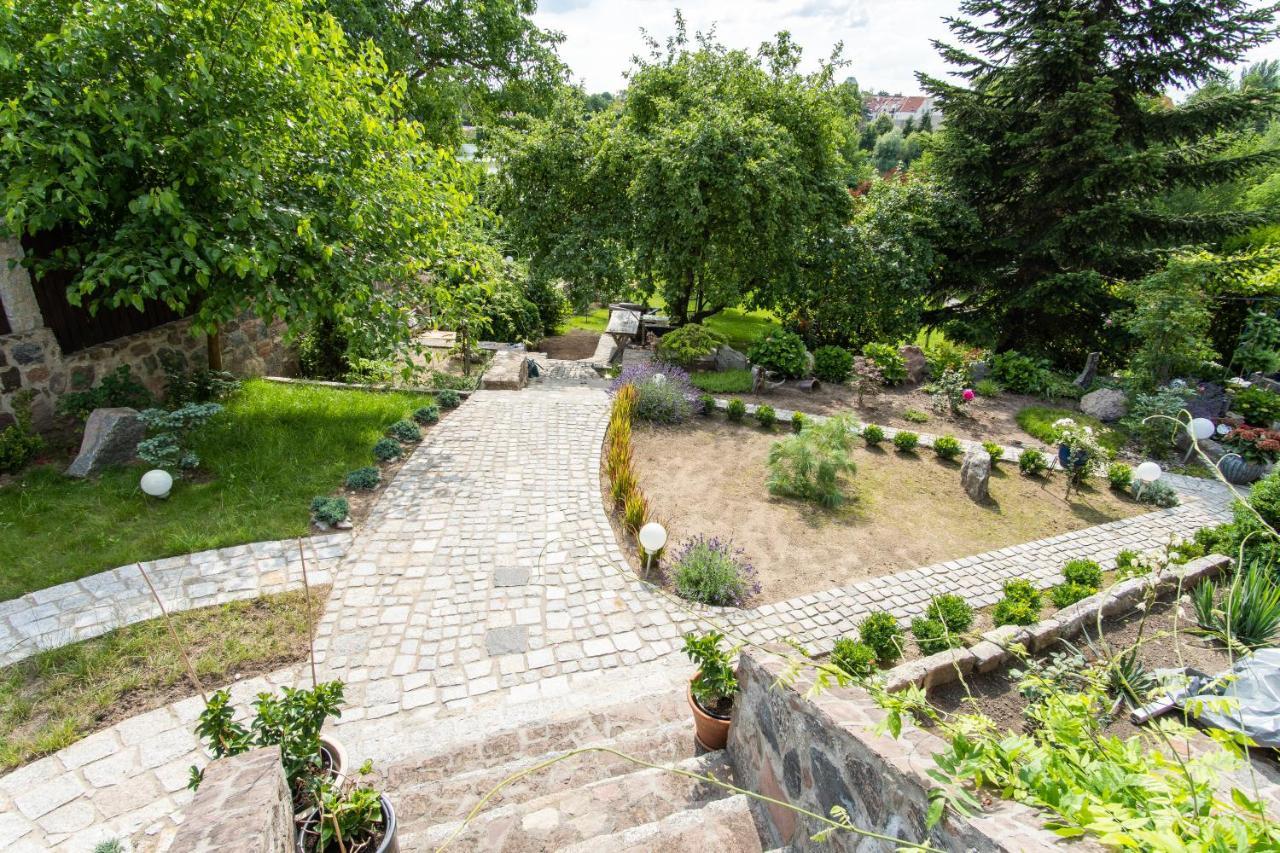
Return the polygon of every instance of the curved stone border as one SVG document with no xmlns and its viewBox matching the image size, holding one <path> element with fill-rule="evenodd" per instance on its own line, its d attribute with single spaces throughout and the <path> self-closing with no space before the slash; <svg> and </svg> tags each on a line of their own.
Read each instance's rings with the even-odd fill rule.
<svg viewBox="0 0 1280 853">
<path fill-rule="evenodd" d="M 162 615 L 135 563 L 30 593 L 0 604 L 0 666 L 8 665 L 42 651 L 95 637 L 122 626 Z M 303 585 L 297 538 L 248 544 L 143 562 L 144 567 L 170 613 L 281 592 Z M 332 571 L 349 549 L 352 539 L 350 531 L 303 538 L 310 584 L 331 584 Z"/>
</svg>

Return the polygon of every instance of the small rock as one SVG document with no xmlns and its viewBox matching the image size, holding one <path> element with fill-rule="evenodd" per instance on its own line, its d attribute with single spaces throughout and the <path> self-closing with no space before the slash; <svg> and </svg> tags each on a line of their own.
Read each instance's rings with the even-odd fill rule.
<svg viewBox="0 0 1280 853">
<path fill-rule="evenodd" d="M 1084 413 L 1105 422 L 1112 422 L 1124 417 L 1128 411 L 1128 404 L 1126 394 L 1118 389 L 1104 388 L 1089 393 L 1082 397 L 1080 403 L 1080 410 Z"/>
<path fill-rule="evenodd" d="M 970 371 L 971 379 L 975 384 L 984 380 L 990 376 L 991 368 L 989 363 L 985 361 L 975 361 L 970 366 Z"/>
<path fill-rule="evenodd" d="M 85 478 L 98 473 L 106 467 L 127 464 L 135 458 L 138 443 L 145 437 L 146 427 L 134 409 L 125 407 L 95 409 L 87 420 L 79 454 L 65 472 L 67 476 Z"/>
<path fill-rule="evenodd" d="M 979 446 L 970 448 L 966 453 L 962 462 L 960 475 L 962 485 L 969 497 L 976 502 L 985 502 L 989 496 L 989 482 L 991 470 L 991 459 L 986 450 Z"/>
<path fill-rule="evenodd" d="M 907 372 L 907 379 L 910 383 L 918 384 L 924 381 L 928 375 L 928 366 L 922 349 L 914 345 L 907 345 L 900 348 L 900 354 L 904 360 Z"/>
<path fill-rule="evenodd" d="M 720 371 L 731 370 L 746 370 L 749 366 L 749 361 L 746 356 L 725 343 L 719 347 L 715 355 L 715 368 Z"/>
<path fill-rule="evenodd" d="M 1096 379 L 1101 352 L 1090 352 L 1087 357 L 1085 366 L 1081 372 L 1074 381 L 1074 384 L 1081 389 L 1086 388 Z"/>
</svg>

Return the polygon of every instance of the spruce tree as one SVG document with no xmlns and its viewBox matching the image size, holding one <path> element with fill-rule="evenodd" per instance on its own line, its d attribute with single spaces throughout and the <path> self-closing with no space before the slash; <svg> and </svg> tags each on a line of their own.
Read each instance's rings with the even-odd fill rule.
<svg viewBox="0 0 1280 853">
<path fill-rule="evenodd" d="M 983 231 L 958 257 L 948 280 L 934 294 L 936 317 L 967 338 L 994 342 L 998 349 L 1021 349 L 1072 365 L 1092 349 L 1114 350 L 1123 331 L 1107 319 L 1123 302 L 1114 284 L 1150 273 L 1173 246 L 1212 242 L 1275 218 L 1274 211 L 1221 210 L 1191 215 L 1159 211 L 1152 201 L 1176 188 L 1211 186 L 1278 159 L 1276 149 L 1233 154 L 1231 131 L 1250 118 L 1273 115 L 1280 104 L 1276 91 L 1251 85 L 1179 105 L 1166 93 L 1204 83 L 1275 35 L 1276 4 L 1257 8 L 1245 0 L 1202 2 L 1139 0 L 963 0 L 961 17 L 947 20 L 961 47 L 934 42 L 958 81 L 919 76 L 946 118 L 934 165 L 978 215 Z"/>
</svg>

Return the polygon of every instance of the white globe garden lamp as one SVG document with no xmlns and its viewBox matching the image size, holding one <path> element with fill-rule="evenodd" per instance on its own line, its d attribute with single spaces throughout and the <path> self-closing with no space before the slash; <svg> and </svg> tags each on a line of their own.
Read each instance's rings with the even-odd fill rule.
<svg viewBox="0 0 1280 853">
<path fill-rule="evenodd" d="M 173 477 L 166 471 L 159 469 L 154 469 L 147 472 L 141 477 L 140 486 L 144 493 L 154 498 L 163 499 L 168 497 L 173 483 Z"/>
<path fill-rule="evenodd" d="M 644 550 L 646 555 L 646 561 L 645 572 L 647 576 L 651 567 L 653 555 L 662 550 L 667 541 L 667 532 L 663 526 L 657 522 L 650 522 L 641 527 L 637 535 L 638 542 Z"/>
<path fill-rule="evenodd" d="M 1152 461 L 1148 461 L 1137 466 L 1134 471 L 1133 475 L 1139 482 L 1137 497 L 1141 497 L 1142 490 L 1144 486 L 1153 482 L 1160 478 L 1162 471 L 1161 467 L 1156 463 Z"/>
<path fill-rule="evenodd" d="M 1215 432 L 1215 426 L 1211 420 L 1204 418 L 1196 418 L 1191 421 L 1190 426 L 1195 439 L 1199 441 L 1205 440 L 1211 437 Z"/>
</svg>

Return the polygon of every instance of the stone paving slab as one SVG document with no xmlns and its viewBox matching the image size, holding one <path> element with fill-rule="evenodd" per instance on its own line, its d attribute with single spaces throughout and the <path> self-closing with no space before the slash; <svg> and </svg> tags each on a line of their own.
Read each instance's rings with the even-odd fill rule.
<svg viewBox="0 0 1280 853">
<path fill-rule="evenodd" d="M 38 652 L 98 636 L 119 627 L 162 615 L 136 563 L 107 571 L 0 602 L 0 667 L 11 664 Z M 150 561 L 141 563 L 170 613 L 257 597 L 303 587 L 297 538 L 247 544 Z M 334 567 L 342 560 L 353 539 L 350 532 L 342 531 L 324 536 L 307 537 L 303 540 L 310 583 L 318 585 L 331 583 Z"/>
</svg>

